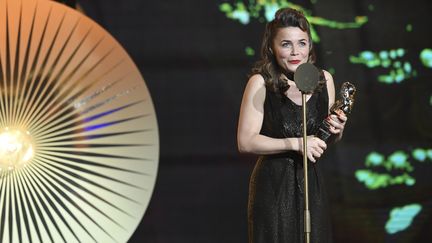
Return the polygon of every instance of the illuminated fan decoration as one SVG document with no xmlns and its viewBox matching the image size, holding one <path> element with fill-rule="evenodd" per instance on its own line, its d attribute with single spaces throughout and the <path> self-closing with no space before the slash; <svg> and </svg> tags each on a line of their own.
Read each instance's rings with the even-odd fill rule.
<svg viewBox="0 0 432 243">
<path fill-rule="evenodd" d="M 40 0 L 0 0 L 0 242 L 126 242 L 138 225 L 150 200 L 156 177 L 159 152 L 159 144 L 156 117 L 150 95 L 138 70 L 121 46 L 104 30 L 88 18 L 73 10 L 55 2 Z"/>
</svg>

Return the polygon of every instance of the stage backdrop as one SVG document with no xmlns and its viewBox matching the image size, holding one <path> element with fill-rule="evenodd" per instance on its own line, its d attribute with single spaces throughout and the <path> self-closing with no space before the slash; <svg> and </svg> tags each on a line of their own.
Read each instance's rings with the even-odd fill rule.
<svg viewBox="0 0 432 243">
<path fill-rule="evenodd" d="M 342 141 L 328 149 L 326 155 L 319 162 L 324 170 L 331 199 L 335 242 L 430 242 L 432 238 L 431 229 L 432 184 L 430 177 L 432 170 L 432 42 L 429 17 L 432 7 L 430 1 L 310 0 L 282 1 L 278 0 L 204 1 L 179 0 L 155 1 L 125 0 L 94 0 L 80 2 L 87 15 L 96 20 L 121 42 L 140 68 L 150 90 L 156 109 L 160 131 L 161 145 L 160 169 L 154 194 L 146 215 L 130 242 L 247 242 L 247 219 L 246 215 L 248 182 L 256 157 L 238 154 L 236 147 L 236 131 L 240 102 L 250 68 L 259 57 L 259 48 L 265 24 L 279 7 L 286 6 L 302 9 L 313 26 L 314 42 L 318 58 L 316 65 L 333 73 L 337 90 L 344 81 L 349 81 L 357 87 L 356 101 Z"/>
</svg>

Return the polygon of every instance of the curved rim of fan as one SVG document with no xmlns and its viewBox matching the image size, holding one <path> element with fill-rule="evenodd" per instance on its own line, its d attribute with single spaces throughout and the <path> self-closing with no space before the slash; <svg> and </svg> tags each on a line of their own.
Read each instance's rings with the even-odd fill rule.
<svg viewBox="0 0 432 243">
<path fill-rule="evenodd" d="M 129 56 L 113 37 L 93 21 L 80 13 L 61 4 L 46 0 L 0 0 L 0 84 L 0 242 L 126 242 L 132 235 L 144 214 L 152 194 L 156 178 L 159 156 L 159 137 L 155 111 L 149 92 L 139 71 Z"/>
</svg>

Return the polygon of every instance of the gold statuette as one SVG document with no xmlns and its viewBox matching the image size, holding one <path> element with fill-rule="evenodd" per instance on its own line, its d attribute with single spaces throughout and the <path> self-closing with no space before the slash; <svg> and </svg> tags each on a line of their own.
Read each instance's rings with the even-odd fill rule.
<svg viewBox="0 0 432 243">
<path fill-rule="evenodd" d="M 339 110 L 343 112 L 346 116 L 347 115 L 351 113 L 354 102 L 354 97 L 356 90 L 355 86 L 348 82 L 346 82 L 342 84 L 340 92 L 340 99 L 337 100 L 333 105 L 330 110 L 332 114 L 336 114 Z M 317 135 L 317 137 L 325 141 L 327 141 L 331 134 L 329 131 L 330 126 L 326 120 L 324 120 L 321 125 Z"/>
</svg>

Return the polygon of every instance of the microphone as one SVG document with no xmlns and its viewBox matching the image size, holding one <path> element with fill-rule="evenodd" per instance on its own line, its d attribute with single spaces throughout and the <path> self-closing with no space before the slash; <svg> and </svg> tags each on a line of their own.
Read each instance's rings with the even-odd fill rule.
<svg viewBox="0 0 432 243">
<path fill-rule="evenodd" d="M 305 94 L 311 93 L 313 92 L 318 84 L 319 78 L 319 72 L 318 70 L 313 64 L 309 63 L 304 63 L 297 67 L 297 68 L 294 74 L 294 81 L 297 87 L 302 93 L 307 93 Z"/>
</svg>

